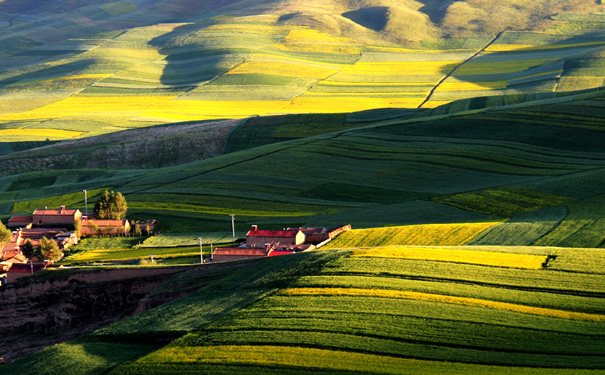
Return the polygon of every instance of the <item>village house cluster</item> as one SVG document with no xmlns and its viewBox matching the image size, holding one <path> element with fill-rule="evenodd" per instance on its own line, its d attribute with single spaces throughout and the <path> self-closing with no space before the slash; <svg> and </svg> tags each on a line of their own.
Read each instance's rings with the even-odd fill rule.
<svg viewBox="0 0 605 375">
<path fill-rule="evenodd" d="M 90 215 L 84 214 L 78 209 L 68 209 L 64 205 L 57 209 L 36 209 L 30 216 L 12 216 L 8 221 L 7 228 L 12 230 L 12 239 L 0 249 L 0 285 L 4 285 L 25 274 L 32 273 L 44 268 L 53 267 L 49 262 L 28 263 L 27 257 L 22 254 L 22 248 L 28 239 L 34 247 L 38 247 L 43 237 L 56 242 L 60 250 L 64 250 L 78 243 L 81 236 L 111 235 L 125 235 L 130 232 L 131 226 L 128 220 L 106 220 L 92 219 Z M 76 228 L 76 223 L 81 223 L 79 234 Z M 150 224 L 145 224 L 147 231 Z M 154 227 L 157 223 L 151 223 Z"/>
<path fill-rule="evenodd" d="M 351 229 L 350 225 L 327 229 L 325 228 L 289 228 L 281 230 L 265 230 L 259 229 L 257 225 L 253 225 L 246 236 L 246 241 L 237 247 L 233 247 L 219 248 L 214 251 L 212 258 L 213 262 L 219 262 L 248 259 L 267 257 L 289 254 L 316 249 L 322 246 L 340 234 Z"/>
</svg>

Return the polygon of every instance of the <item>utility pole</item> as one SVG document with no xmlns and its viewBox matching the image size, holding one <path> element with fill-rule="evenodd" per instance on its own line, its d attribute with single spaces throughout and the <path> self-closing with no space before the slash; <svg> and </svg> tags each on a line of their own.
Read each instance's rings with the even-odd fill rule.
<svg viewBox="0 0 605 375">
<path fill-rule="evenodd" d="M 234 226 L 235 214 L 230 214 L 232 221 L 232 229 L 233 241 L 233 245 L 235 245 L 235 228 Z"/>
<path fill-rule="evenodd" d="M 200 249 L 200 263 L 203 264 L 203 259 L 202 242 L 202 238 L 200 237 L 198 238 Z"/>
<path fill-rule="evenodd" d="M 86 216 L 88 214 L 87 209 L 87 190 L 83 190 L 85 197 L 85 212 Z"/>
</svg>

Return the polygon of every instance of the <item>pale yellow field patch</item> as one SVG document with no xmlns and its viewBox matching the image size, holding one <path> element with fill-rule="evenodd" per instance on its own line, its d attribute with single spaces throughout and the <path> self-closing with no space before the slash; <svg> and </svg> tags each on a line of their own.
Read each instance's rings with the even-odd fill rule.
<svg viewBox="0 0 605 375">
<path fill-rule="evenodd" d="M 340 44 L 304 43 L 289 43 L 287 44 L 276 44 L 271 46 L 273 49 L 282 51 L 291 52 L 306 52 L 317 53 L 340 54 L 344 54 L 353 55 L 361 53 L 361 47 L 359 46 Z"/>
<path fill-rule="evenodd" d="M 94 51 L 95 55 L 102 55 L 114 56 L 127 57 L 144 60 L 156 60 L 165 58 L 166 56 L 159 53 L 157 50 L 149 48 L 150 49 L 134 48 L 117 48 L 109 47 L 107 48 L 100 48 Z"/>
<path fill-rule="evenodd" d="M 472 50 L 458 49 L 442 50 L 420 49 L 416 49 L 400 47 L 395 47 L 373 46 L 368 46 L 364 49 L 370 52 L 383 52 L 390 53 L 413 54 L 415 53 L 420 54 L 442 54 L 445 52 L 451 53 L 452 52 L 467 52 Z"/>
<path fill-rule="evenodd" d="M 70 131 L 66 130 L 50 129 L 41 129 L 19 128 L 13 129 L 0 129 L 0 137 L 15 136 L 20 137 L 24 137 L 47 138 L 52 140 L 67 139 L 77 137 L 82 134 L 82 132 Z"/>
<path fill-rule="evenodd" d="M 286 37 L 284 38 L 284 42 L 288 43 L 311 42 L 327 42 L 331 43 L 352 44 L 358 44 L 353 40 L 348 38 L 342 37 L 336 37 L 319 31 L 314 29 L 302 28 L 296 29 L 290 31 Z"/>
<path fill-rule="evenodd" d="M 34 80 L 22 81 L 10 85 L 7 87 L 14 87 L 30 85 L 34 83 L 60 82 L 65 81 L 77 80 L 92 79 L 103 79 L 111 76 L 113 74 L 82 74 L 80 75 L 72 75 L 61 77 L 55 77 L 51 78 Z"/>
<path fill-rule="evenodd" d="M 262 34 L 268 34 L 268 35 L 281 33 L 287 30 L 291 29 L 291 26 L 278 26 L 272 25 L 250 24 L 247 23 L 243 24 L 237 24 L 224 24 L 212 25 L 206 28 L 203 32 L 208 31 L 239 31 L 247 33 Z"/>
<path fill-rule="evenodd" d="M 546 255 L 517 254 L 513 253 L 505 253 L 456 249 L 413 247 L 389 246 L 391 247 L 378 247 L 370 249 L 364 249 L 355 251 L 350 257 L 391 258 L 437 261 L 471 264 L 500 267 L 528 269 L 541 269 L 547 257 Z"/>
<path fill-rule="evenodd" d="M 394 290 L 352 288 L 290 288 L 279 291 L 279 294 L 283 295 L 298 296 L 322 295 L 329 296 L 357 296 L 408 299 L 482 307 L 513 312 L 557 318 L 576 320 L 599 322 L 605 322 L 605 315 L 569 311 L 502 302 L 465 297 L 461 297 L 430 293 Z"/>
<path fill-rule="evenodd" d="M 267 74 L 290 77 L 303 78 L 312 78 L 321 79 L 326 78 L 340 70 L 336 68 L 331 68 L 311 66 L 283 61 L 284 62 L 270 61 L 248 61 L 229 71 L 227 74 Z"/>
<path fill-rule="evenodd" d="M 359 62 L 350 67 L 343 69 L 343 73 L 363 75 L 376 76 L 403 75 L 419 75 L 446 74 L 463 61 L 432 61 L 420 62 L 410 61 L 408 62 Z"/>
</svg>

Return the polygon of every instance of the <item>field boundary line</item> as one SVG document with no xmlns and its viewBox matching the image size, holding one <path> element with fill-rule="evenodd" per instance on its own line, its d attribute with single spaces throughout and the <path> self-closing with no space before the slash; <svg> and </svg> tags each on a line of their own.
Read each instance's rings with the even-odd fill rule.
<svg viewBox="0 0 605 375">
<path fill-rule="evenodd" d="M 520 291 L 544 293 L 563 295 L 568 295 L 592 298 L 605 298 L 605 292 L 594 292 L 583 290 L 562 289 L 548 288 L 529 286 L 493 283 L 489 282 L 439 277 L 405 274 L 389 274 L 383 273 L 377 274 L 373 274 L 365 272 L 346 271 L 339 271 L 335 272 L 326 272 L 321 274 L 321 276 L 343 276 L 366 277 L 373 277 L 399 279 L 406 280 L 419 281 L 436 282 L 469 285 L 507 289 Z M 473 266 L 486 267 L 495 267 L 491 266 L 472 264 Z M 464 265 L 469 263 L 460 263 Z"/>
</svg>

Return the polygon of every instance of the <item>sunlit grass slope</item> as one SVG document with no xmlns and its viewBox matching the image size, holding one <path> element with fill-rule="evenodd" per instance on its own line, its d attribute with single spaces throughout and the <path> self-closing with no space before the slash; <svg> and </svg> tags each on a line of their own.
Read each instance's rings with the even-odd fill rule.
<svg viewBox="0 0 605 375">
<path fill-rule="evenodd" d="M 178 275 L 156 292 L 162 294 L 198 289 L 190 295 L 116 323 L 70 343 L 57 345 L 3 367 L 7 374 L 59 374 L 70 370 L 117 374 L 203 373 L 216 374 L 295 374 L 356 372 L 364 374 L 445 373 L 468 374 L 565 374 L 602 373 L 605 314 L 602 304 L 605 271 L 602 265 L 603 249 L 503 247 L 430 248 L 424 247 L 382 247 L 362 250 L 328 250 L 197 269 Z"/>
</svg>

